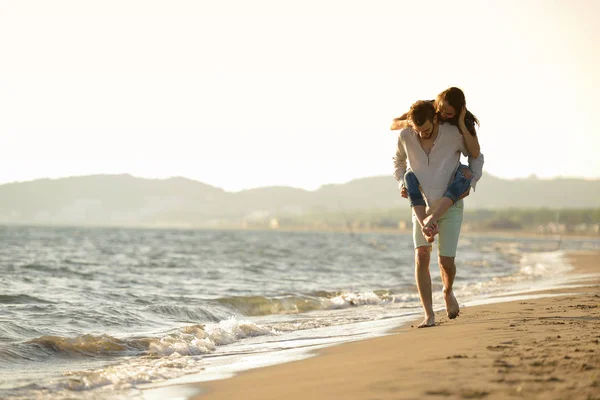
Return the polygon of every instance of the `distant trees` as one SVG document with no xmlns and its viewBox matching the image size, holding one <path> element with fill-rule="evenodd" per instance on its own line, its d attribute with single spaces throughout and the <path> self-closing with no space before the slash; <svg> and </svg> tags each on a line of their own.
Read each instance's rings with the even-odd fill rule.
<svg viewBox="0 0 600 400">
<path fill-rule="evenodd" d="M 511 208 L 507 209 L 487 209 L 465 210 L 464 221 L 470 231 L 505 230 L 518 231 L 598 233 L 600 229 L 600 209 L 524 209 Z M 411 214 L 409 208 L 396 208 L 388 210 L 384 210 L 332 212 L 320 211 L 301 215 L 277 217 L 281 228 L 301 227 L 305 228 L 347 230 L 375 229 L 394 230 L 401 228 L 411 229 Z"/>
</svg>

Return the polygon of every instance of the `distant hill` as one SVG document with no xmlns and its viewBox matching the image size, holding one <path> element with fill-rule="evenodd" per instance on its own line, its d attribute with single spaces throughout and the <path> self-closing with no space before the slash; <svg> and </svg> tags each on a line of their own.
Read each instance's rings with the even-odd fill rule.
<svg viewBox="0 0 600 400">
<path fill-rule="evenodd" d="M 485 208 L 490 209 L 516 207 L 514 208 L 600 208 L 600 179 L 592 180 L 570 178 L 540 179 L 534 177 L 514 180 L 505 180 L 486 173 L 478 184 L 476 194 L 469 197 L 468 207 L 473 208 Z"/>
<path fill-rule="evenodd" d="M 137 178 L 130 175 L 92 175 L 57 179 L 44 179 L 0 185 L 0 223 L 76 225 L 149 226 L 216 226 L 254 218 L 277 217 L 288 215 L 300 216 L 309 213 L 358 210 L 383 210 L 408 206 L 407 201 L 400 198 L 394 178 L 385 176 L 356 179 L 344 184 L 326 185 L 314 191 L 285 187 L 267 187 L 235 192 L 231 192 L 186 178 L 154 179 Z M 478 184 L 477 191 L 466 199 L 468 209 L 531 208 L 600 208 L 600 180 L 562 179 L 545 180 L 534 178 L 506 180 L 486 174 Z"/>
</svg>

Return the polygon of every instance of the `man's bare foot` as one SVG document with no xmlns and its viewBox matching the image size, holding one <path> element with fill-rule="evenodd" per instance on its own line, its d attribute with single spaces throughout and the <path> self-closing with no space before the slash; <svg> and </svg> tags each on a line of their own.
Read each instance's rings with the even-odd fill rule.
<svg viewBox="0 0 600 400">
<path fill-rule="evenodd" d="M 433 316 L 429 316 L 431 317 L 426 317 L 421 324 L 418 325 L 417 328 L 422 328 L 431 327 L 435 326 L 435 317 Z"/>
<path fill-rule="evenodd" d="M 444 291 L 444 296 L 446 307 L 447 314 L 450 319 L 454 319 L 459 316 L 460 311 L 458 302 L 455 297 L 452 290 L 448 292 Z"/>
</svg>

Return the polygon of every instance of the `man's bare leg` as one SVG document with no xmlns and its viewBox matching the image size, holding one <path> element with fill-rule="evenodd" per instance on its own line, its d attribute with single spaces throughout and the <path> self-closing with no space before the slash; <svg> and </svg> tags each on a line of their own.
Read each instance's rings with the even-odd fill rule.
<svg viewBox="0 0 600 400">
<path fill-rule="evenodd" d="M 447 314 L 450 319 L 454 319 L 458 316 L 460 311 L 458 302 L 455 297 L 453 291 L 453 284 L 456 273 L 455 258 L 453 257 L 439 256 L 439 263 L 442 281 L 444 286 L 443 291 Z"/>
<path fill-rule="evenodd" d="M 421 303 L 425 312 L 425 318 L 423 322 L 417 326 L 419 328 L 435 326 L 435 315 L 433 309 L 432 293 L 430 272 L 429 269 L 431 247 L 427 246 L 419 247 L 415 250 L 415 278 L 420 297 Z"/>
</svg>

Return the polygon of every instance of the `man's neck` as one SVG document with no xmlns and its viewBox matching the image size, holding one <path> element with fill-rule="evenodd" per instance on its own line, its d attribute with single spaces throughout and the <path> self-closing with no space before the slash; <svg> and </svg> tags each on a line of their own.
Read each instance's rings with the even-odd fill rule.
<svg viewBox="0 0 600 400">
<path fill-rule="evenodd" d="M 439 124 L 438 122 L 434 122 L 434 129 L 432 135 L 432 140 L 435 140 L 437 137 L 439 133 Z"/>
<path fill-rule="evenodd" d="M 435 122 L 437 123 L 434 123 L 433 131 L 430 137 L 426 139 L 424 139 L 419 136 L 419 141 L 420 139 L 421 143 L 428 142 L 434 142 L 436 139 L 439 133 L 439 123 Z"/>
</svg>

